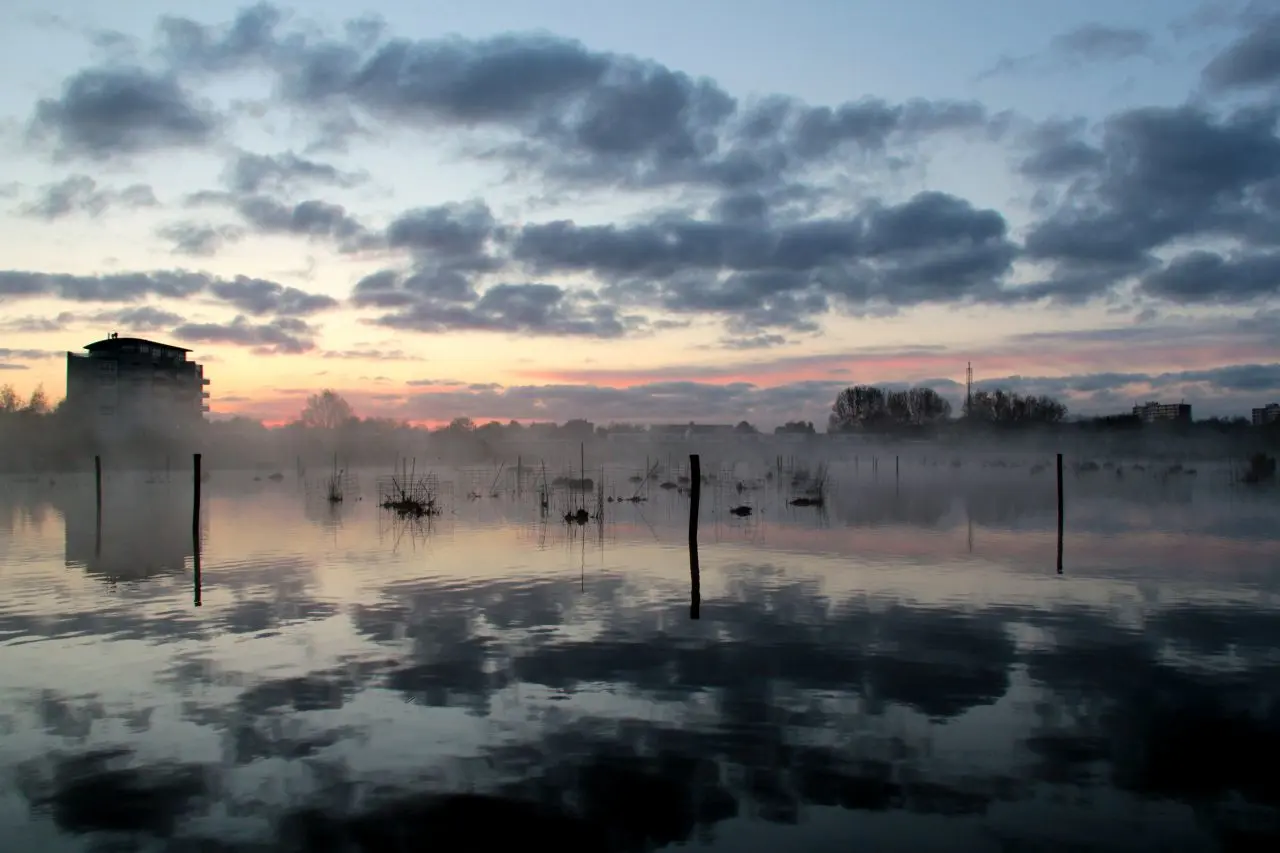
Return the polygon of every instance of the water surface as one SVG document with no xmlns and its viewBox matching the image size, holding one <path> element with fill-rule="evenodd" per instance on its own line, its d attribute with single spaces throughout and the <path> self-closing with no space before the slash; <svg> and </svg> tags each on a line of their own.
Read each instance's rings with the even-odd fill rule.
<svg viewBox="0 0 1280 853">
<path fill-rule="evenodd" d="M 1068 478 L 1063 571 L 1057 572 L 1056 498 L 1051 473 L 910 464 L 901 474 L 839 469 L 823 510 L 790 508 L 776 480 L 755 492 L 708 484 L 702 494 L 696 591 L 691 581 L 686 496 L 654 489 L 647 504 L 606 504 L 603 524 L 565 525 L 561 495 L 543 520 L 533 494 L 464 497 L 489 472 L 440 473 L 455 486 L 442 517 L 406 524 L 377 509 L 373 472 L 360 472 L 342 505 L 332 507 L 291 473 L 280 482 L 217 471 L 204 489 L 197 591 L 189 478 L 110 474 L 99 520 L 90 477 L 0 483 L 0 848 L 19 850 L 417 850 L 461 841 L 479 849 L 646 850 L 675 846 L 724 850 L 1269 850 L 1280 832 L 1280 528 L 1277 498 L 1232 487 L 1212 470 L 1174 477 L 1134 471 Z M 605 474 L 608 494 L 632 494 L 623 472 Z M 728 513 L 740 502 L 754 507 L 747 519 Z"/>
</svg>

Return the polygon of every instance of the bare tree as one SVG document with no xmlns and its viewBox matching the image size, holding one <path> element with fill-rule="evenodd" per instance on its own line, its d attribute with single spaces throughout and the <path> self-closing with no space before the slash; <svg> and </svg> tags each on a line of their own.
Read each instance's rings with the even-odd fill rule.
<svg viewBox="0 0 1280 853">
<path fill-rule="evenodd" d="M 47 414 L 50 410 L 50 404 L 46 393 L 43 388 L 43 385 L 38 385 L 32 392 L 28 401 L 23 410 L 25 413 L 41 415 Z"/>
<path fill-rule="evenodd" d="M 319 394 L 310 396 L 300 416 L 300 423 L 307 428 L 314 429 L 335 430 L 355 418 L 354 412 L 350 404 L 332 389 L 326 389 Z"/>
</svg>

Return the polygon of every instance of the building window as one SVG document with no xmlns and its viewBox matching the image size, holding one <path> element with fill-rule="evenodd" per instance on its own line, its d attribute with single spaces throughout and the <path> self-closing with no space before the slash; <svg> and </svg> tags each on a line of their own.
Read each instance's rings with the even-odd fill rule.
<svg viewBox="0 0 1280 853">
<path fill-rule="evenodd" d="M 115 406 L 101 406 L 99 409 L 99 413 L 104 416 L 110 416 L 114 415 L 115 411 Z"/>
</svg>

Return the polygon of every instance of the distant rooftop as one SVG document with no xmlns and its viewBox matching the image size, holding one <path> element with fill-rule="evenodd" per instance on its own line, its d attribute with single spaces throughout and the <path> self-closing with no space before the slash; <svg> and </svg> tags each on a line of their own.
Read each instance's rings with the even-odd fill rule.
<svg viewBox="0 0 1280 853">
<path fill-rule="evenodd" d="M 92 352 L 107 351 L 118 349 L 126 345 L 155 347 L 168 350 L 182 352 L 190 352 L 191 350 L 170 344 L 132 337 L 119 337 L 113 334 L 107 338 L 84 346 L 84 349 Z"/>
</svg>

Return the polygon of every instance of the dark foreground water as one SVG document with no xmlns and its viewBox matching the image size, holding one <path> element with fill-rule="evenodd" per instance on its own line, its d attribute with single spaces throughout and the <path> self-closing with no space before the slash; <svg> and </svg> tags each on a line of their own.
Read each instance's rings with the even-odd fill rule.
<svg viewBox="0 0 1280 853">
<path fill-rule="evenodd" d="M 189 479 L 109 476 L 100 528 L 87 478 L 0 482 L 0 849 L 18 851 L 652 850 L 667 847 L 745 851 L 1275 850 L 1280 826 L 1280 503 L 1213 475 L 1070 476 L 1062 574 L 1058 573 L 1053 475 L 968 468 L 910 468 L 900 485 L 842 474 L 824 512 L 786 508 L 778 491 L 703 491 L 697 592 L 691 586 L 686 497 L 656 491 L 647 505 L 606 505 L 605 524 L 542 523 L 534 496 L 467 499 L 462 475 L 444 516 L 425 523 L 399 523 L 376 508 L 372 474 L 334 510 L 290 473 L 282 482 L 218 472 L 205 487 L 198 609 L 194 597 Z M 746 497 L 756 511 L 740 520 L 727 511 Z"/>
</svg>

